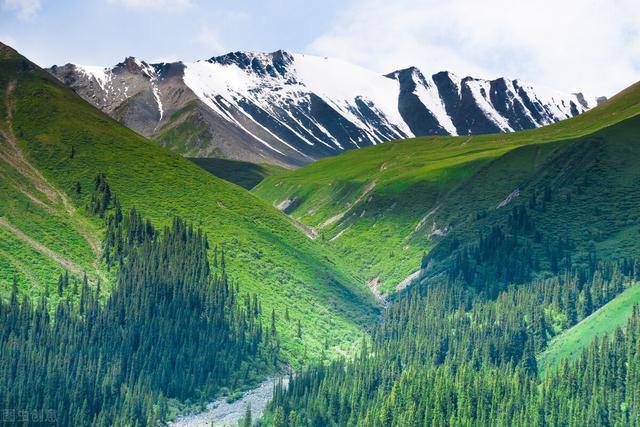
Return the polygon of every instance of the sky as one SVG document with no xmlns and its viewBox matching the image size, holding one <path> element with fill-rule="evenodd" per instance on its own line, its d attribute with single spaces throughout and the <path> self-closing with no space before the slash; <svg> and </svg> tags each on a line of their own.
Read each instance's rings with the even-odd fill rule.
<svg viewBox="0 0 640 427">
<path fill-rule="evenodd" d="M 446 70 L 463 76 L 520 78 L 535 84 L 563 91 L 610 96 L 640 79 L 640 0 L 327 0 L 319 1 L 261 0 L 0 0 L 0 41 L 9 44 L 41 66 L 69 63 L 110 66 L 129 56 L 136 56 L 150 63 L 204 59 L 231 51 L 273 51 L 278 49 L 338 58 L 384 73 L 416 65 L 426 74 Z"/>
</svg>

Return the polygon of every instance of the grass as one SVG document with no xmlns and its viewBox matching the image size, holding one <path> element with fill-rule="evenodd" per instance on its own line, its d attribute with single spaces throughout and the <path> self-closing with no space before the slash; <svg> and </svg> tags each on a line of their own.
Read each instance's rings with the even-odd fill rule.
<svg viewBox="0 0 640 427">
<path fill-rule="evenodd" d="M 267 178 L 252 191 L 275 206 L 287 199 L 292 201 L 287 213 L 295 219 L 319 231 L 324 245 L 350 261 L 350 272 L 364 280 L 379 278 L 382 290 L 392 291 L 396 285 L 418 267 L 423 254 L 430 251 L 439 241 L 437 234 L 453 223 L 476 211 L 494 207 L 519 185 L 540 172 L 539 166 L 554 157 L 555 151 L 562 143 L 588 139 L 593 133 L 636 116 L 640 111 L 640 83 L 629 88 L 598 107 L 577 117 L 538 129 L 516 133 L 460 137 L 424 137 L 392 142 L 348 152 L 336 157 L 323 159 L 303 168 Z M 459 189 L 472 187 L 484 173 L 483 187 L 476 186 L 478 203 L 467 203 Z M 362 199 L 363 190 L 374 183 L 376 187 Z M 517 177 L 503 173 L 502 165 L 516 172 Z M 337 215 L 342 215 L 340 219 L 323 227 L 324 222 Z"/>
<path fill-rule="evenodd" d="M 218 158 L 190 158 L 189 160 L 215 176 L 240 186 L 248 190 L 252 189 L 266 178 L 270 176 L 278 175 L 287 171 L 285 168 L 268 164 L 256 164 L 248 162 Z"/>
<path fill-rule="evenodd" d="M 201 152 L 200 146 L 211 139 L 210 131 L 205 123 L 201 122 L 195 117 L 190 114 L 196 106 L 195 101 L 191 101 L 171 116 L 169 122 L 163 125 L 158 135 L 154 136 L 153 140 L 163 146 L 183 155 L 197 155 Z M 214 153 L 206 153 L 210 155 Z"/>
<path fill-rule="evenodd" d="M 562 360 L 574 360 L 579 357 L 583 350 L 596 338 L 612 333 L 616 328 L 625 326 L 628 319 L 632 314 L 634 305 L 640 304 L 640 287 L 636 284 L 626 290 L 611 301 L 573 327 L 553 338 L 545 351 L 538 356 L 537 360 L 539 372 L 542 377 L 550 370 L 556 369 L 560 364 Z"/>
<path fill-rule="evenodd" d="M 40 252 L 16 238 L 12 233 L 4 229 L 0 229 L 0 273 L 2 277 L 0 284 L 0 297 L 7 299 L 11 290 L 11 283 L 15 274 L 20 291 L 33 297 L 39 297 L 48 284 L 53 292 L 56 276 L 64 271 L 62 267 Z"/>
<path fill-rule="evenodd" d="M 101 221 L 86 217 L 83 207 L 88 202 L 96 173 L 105 173 L 113 191 L 120 199 L 125 209 L 134 207 L 159 226 L 168 224 L 176 215 L 201 226 L 208 236 L 211 245 L 224 246 L 228 269 L 244 290 L 259 293 L 266 319 L 275 310 L 285 358 L 294 365 L 320 355 L 326 339 L 332 349 L 349 351 L 353 342 L 366 332 L 363 326 L 376 318 L 378 310 L 374 299 L 363 285 L 345 271 L 344 262 L 319 244 L 308 239 L 274 208 L 237 186 L 215 177 L 189 161 L 134 133 L 89 105 L 46 73 L 17 56 L 4 52 L 0 58 L 0 104 L 6 105 L 5 93 L 9 83 L 15 79 L 17 86 L 10 100 L 15 102 L 13 129 L 26 156 L 56 189 L 70 193 L 77 181 L 84 190 L 79 197 L 71 199 L 77 208 L 74 214 L 49 215 L 46 211 L 38 212 L 36 204 L 22 197 L 4 173 L 0 181 L 10 191 L 2 195 L 12 203 L 4 205 L 2 214 L 21 227 L 23 232 L 89 269 L 96 257 L 88 252 L 80 237 L 84 233 L 101 236 Z M 2 255 L 1 283 L 6 286 L 26 250 L 14 239 L 2 238 L 11 257 Z M 21 288 L 40 287 L 42 281 L 55 279 L 60 269 L 56 264 L 42 267 L 43 273 L 32 270 L 39 282 L 26 284 L 28 274 L 21 274 Z M 297 338 L 296 323 L 299 318 L 302 323 L 303 339 Z M 286 307 L 290 314 L 290 322 L 283 320 Z M 37 212 L 34 222 L 28 215 Z M 76 155 L 70 157 L 72 146 Z"/>
</svg>

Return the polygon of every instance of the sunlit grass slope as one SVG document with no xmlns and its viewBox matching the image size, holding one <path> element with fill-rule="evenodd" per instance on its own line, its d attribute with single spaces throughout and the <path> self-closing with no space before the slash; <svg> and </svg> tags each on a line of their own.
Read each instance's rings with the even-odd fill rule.
<svg viewBox="0 0 640 427">
<path fill-rule="evenodd" d="M 552 159 L 563 141 L 588 142 L 591 134 L 637 115 L 640 111 L 640 84 L 635 84 L 598 107 L 577 117 L 538 129 L 516 133 L 461 137 L 425 137 L 387 143 L 348 152 L 337 157 L 323 159 L 303 168 L 266 179 L 254 189 L 255 193 L 304 224 L 315 229 L 325 245 L 350 261 L 352 272 L 365 281 L 378 279 L 381 289 L 390 291 L 418 267 L 423 254 L 430 251 L 444 234 L 450 233 L 452 224 L 463 220 L 464 216 L 479 210 L 494 208 L 514 190 L 540 171 L 541 164 Z M 478 183 L 473 189 L 477 200 L 473 203 L 464 203 L 465 193 L 460 191 Z M 511 158 L 505 155 L 519 149 Z M 626 135 L 633 140 L 633 129 Z M 504 157 L 503 164 L 493 165 Z"/>
<path fill-rule="evenodd" d="M 34 240 L 65 256 L 84 269 L 92 268 L 97 258 L 83 234 L 98 239 L 102 234 L 100 221 L 86 216 L 84 209 L 91 194 L 94 177 L 99 173 L 105 173 L 112 190 L 120 199 L 125 209 L 134 207 L 160 227 L 178 216 L 203 227 L 212 246 L 224 247 L 228 270 L 244 290 L 258 292 L 267 319 L 274 308 L 285 355 L 294 363 L 306 353 L 310 358 L 319 355 L 326 341 L 331 348 L 338 346 L 347 347 L 363 332 L 362 325 L 376 315 L 375 303 L 369 292 L 348 275 L 342 272 L 342 261 L 316 242 L 310 241 L 273 207 L 237 186 L 217 178 L 185 159 L 132 132 L 89 105 L 46 73 L 6 47 L 2 47 L 0 59 L 0 83 L 3 125 L 14 133 L 20 150 L 52 188 L 64 195 L 73 205 L 73 215 L 56 205 L 59 214 L 54 215 L 20 190 L 24 187 L 38 199 L 45 196 L 30 189 L 15 168 L 3 166 L 0 183 L 3 187 L 2 217 Z M 25 243 L 10 228 L 2 227 L 0 251 L 0 280 L 5 290 L 13 273 L 18 273 L 22 289 L 38 287 L 55 278 L 61 269 L 60 265 Z M 297 337 L 296 320 L 302 321 L 302 340 Z M 79 196 L 72 196 L 77 182 L 83 190 Z M 283 317 L 287 307 L 290 315 L 288 323 Z M 57 198 L 52 204 L 62 204 Z"/>
</svg>

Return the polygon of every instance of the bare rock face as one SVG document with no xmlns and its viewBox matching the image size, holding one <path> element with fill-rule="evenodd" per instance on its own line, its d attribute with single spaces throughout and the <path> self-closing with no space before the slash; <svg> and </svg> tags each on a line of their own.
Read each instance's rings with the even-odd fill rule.
<svg viewBox="0 0 640 427">
<path fill-rule="evenodd" d="M 184 104 L 196 98 L 192 93 L 186 93 L 181 80 L 184 66 L 180 63 L 151 65 L 130 56 L 110 69 L 70 64 L 62 66 L 53 66 L 49 70 L 52 74 L 95 106 L 135 131 L 148 137 L 155 135 L 161 124 Z"/>
<path fill-rule="evenodd" d="M 347 150 L 407 137 L 430 135 L 464 135 L 515 131 L 539 127 L 580 114 L 602 101 L 579 94 L 567 94 L 534 87 L 518 80 L 461 78 L 445 71 L 429 76 L 413 67 L 382 75 L 339 60 L 277 51 L 271 53 L 233 52 L 204 61 L 152 64 L 130 57 L 111 68 L 93 67 L 70 64 L 50 67 L 49 71 L 86 100 L 133 130 L 185 155 L 195 157 L 218 157 L 291 166 L 298 166 Z"/>
</svg>

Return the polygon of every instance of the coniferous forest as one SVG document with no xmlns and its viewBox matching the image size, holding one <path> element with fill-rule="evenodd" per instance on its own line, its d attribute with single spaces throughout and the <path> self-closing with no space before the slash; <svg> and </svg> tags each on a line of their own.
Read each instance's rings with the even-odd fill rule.
<svg viewBox="0 0 640 427">
<path fill-rule="evenodd" d="M 328 366 L 316 366 L 289 380 L 288 387 L 279 386 L 270 407 L 270 422 L 276 426 L 441 426 L 448 425 L 523 426 L 565 425 L 578 426 L 619 426 L 640 424 L 640 416 L 636 410 L 640 391 L 640 313 L 637 305 L 624 330 L 619 328 L 611 335 L 595 341 L 573 362 L 563 362 L 559 368 L 540 379 L 535 353 L 544 349 L 557 330 L 573 326 L 638 279 L 636 271 L 620 268 L 631 263 L 598 265 L 585 280 L 576 272 L 567 272 L 550 279 L 539 280 L 526 287 L 510 287 L 503 289 L 495 299 L 488 299 L 459 281 L 435 284 L 407 292 L 388 307 L 382 323 L 374 329 L 371 342 L 362 341 L 360 355 L 353 361 L 338 361 Z"/>
<path fill-rule="evenodd" d="M 535 189 L 526 205 L 517 204 L 500 215 L 494 214 L 490 224 L 447 237 L 431 253 L 424 255 L 421 266 L 422 278 L 394 295 L 385 310 L 382 322 L 373 328 L 370 340 L 363 339 L 357 357 L 308 368 L 277 388 L 264 422 L 277 427 L 292 426 L 612 426 L 640 425 L 637 407 L 640 394 L 640 308 L 632 305 L 630 316 L 600 335 L 589 331 L 594 328 L 593 316 L 603 323 L 613 322 L 611 306 L 636 293 L 640 272 L 636 258 L 600 255 L 593 241 L 581 243 L 584 250 L 566 234 L 550 234 L 539 224 L 551 208 L 567 201 L 553 201 L 553 191 L 546 187 L 537 203 Z M 568 339 L 560 341 L 566 350 L 557 362 L 551 352 L 556 341 L 564 339 L 568 330 L 592 337 L 582 346 Z M 471 218 L 483 221 L 486 213 Z"/>
<path fill-rule="evenodd" d="M 636 410 L 640 387 L 640 309 L 636 305 L 628 321 L 593 341 L 583 349 L 577 348 L 557 366 L 547 366 L 541 355 L 562 332 L 573 328 L 626 291 L 634 290 L 640 277 L 637 260 L 628 257 L 613 261 L 602 261 L 594 249 L 585 254 L 579 253 L 567 237 L 545 236 L 537 230 L 535 219 L 524 205 L 515 205 L 502 219 L 463 243 L 454 236 L 422 259 L 423 272 L 438 261 L 446 265 L 440 275 L 423 278 L 408 289 L 397 293 L 385 310 L 383 321 L 373 329 L 370 341 L 363 340 L 357 358 L 311 367 L 277 388 L 266 419 L 273 426 L 456 426 L 460 425 L 505 426 L 615 426 L 640 425 L 640 416 Z M 550 200 L 551 190 L 546 190 L 545 200 Z"/>
<path fill-rule="evenodd" d="M 260 303 L 256 295 L 242 294 L 238 285 L 227 276 L 223 251 L 214 258 L 217 264 L 212 270 L 208 260 L 209 243 L 201 231 L 176 218 L 170 226 L 158 231 L 134 210 L 124 216 L 116 199 L 113 213 L 108 216 L 104 255 L 108 265 L 117 267 L 117 283 L 108 296 L 103 294 L 100 283 L 89 283 L 86 277 L 82 280 L 70 279 L 68 274 L 61 275 L 55 290 L 48 288 L 36 304 L 26 296 L 19 298 L 15 284 L 9 302 L 0 302 L 0 401 L 5 408 L 20 408 L 32 415 L 44 410 L 52 411 L 56 424 L 69 426 L 156 425 L 166 418 L 168 398 L 197 401 L 214 397 L 222 387 L 236 388 L 250 383 L 276 368 L 278 357 L 278 340 L 274 330 L 263 328 Z M 103 216 L 110 202 L 105 198 L 108 188 L 103 176 L 96 178 L 96 190 L 102 196 L 91 199 L 94 213 Z M 55 307 L 48 306 L 49 291 L 65 295 Z"/>
</svg>

